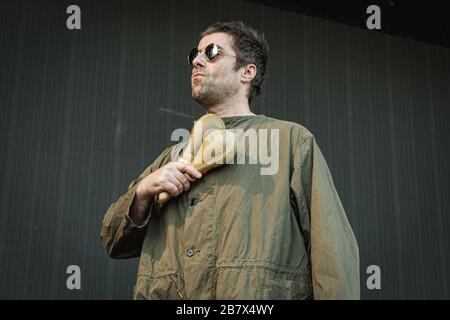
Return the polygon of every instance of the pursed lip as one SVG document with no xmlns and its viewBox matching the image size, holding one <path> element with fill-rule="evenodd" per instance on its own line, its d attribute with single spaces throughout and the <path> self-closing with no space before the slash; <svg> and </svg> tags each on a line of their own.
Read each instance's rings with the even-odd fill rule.
<svg viewBox="0 0 450 320">
<path fill-rule="evenodd" d="M 193 74 L 191 78 L 193 79 L 200 76 L 204 76 L 205 75 L 200 73 L 197 73 Z"/>
</svg>

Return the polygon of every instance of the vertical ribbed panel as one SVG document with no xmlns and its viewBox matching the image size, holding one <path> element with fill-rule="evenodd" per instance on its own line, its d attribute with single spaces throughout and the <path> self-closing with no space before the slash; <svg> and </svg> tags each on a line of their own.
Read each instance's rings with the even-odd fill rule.
<svg viewBox="0 0 450 320">
<path fill-rule="evenodd" d="M 67 1 L 1 1 L 0 7 L 0 141 L 2 148 L 0 155 L 0 298 L 78 299 L 131 298 L 138 260 L 118 261 L 107 257 L 99 238 L 101 220 L 107 208 L 170 141 L 170 135 L 175 128 L 189 129 L 203 111 L 190 97 L 190 69 L 186 62 L 186 54 L 197 42 L 197 36 L 208 24 L 218 20 L 241 19 L 265 32 L 270 46 L 268 77 L 261 96 L 255 100 L 254 112 L 303 124 L 314 134 L 327 160 L 340 196 L 360 245 L 362 297 L 367 299 L 394 298 L 450 298 L 449 172 L 450 102 L 450 50 L 444 48 L 241 1 L 76 1 L 82 12 L 82 30 L 69 32 L 65 25 Z M 380 265 L 382 272 L 382 291 L 366 290 L 366 267 L 372 264 Z M 71 264 L 80 265 L 82 273 L 82 290 L 69 291 L 66 287 L 66 267 Z"/>
</svg>

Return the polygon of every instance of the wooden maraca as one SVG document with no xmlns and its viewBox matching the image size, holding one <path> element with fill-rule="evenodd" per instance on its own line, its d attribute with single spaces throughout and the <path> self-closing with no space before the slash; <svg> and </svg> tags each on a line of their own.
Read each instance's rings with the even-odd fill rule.
<svg viewBox="0 0 450 320">
<path fill-rule="evenodd" d="M 191 133 L 189 141 L 179 161 L 186 163 L 190 163 L 198 170 L 202 173 L 202 175 L 215 168 L 225 164 L 233 158 L 236 153 L 237 138 L 234 132 L 225 129 L 225 125 L 222 119 L 216 115 L 212 114 L 206 114 L 199 119 L 194 125 Z M 158 195 L 158 202 L 164 203 L 170 199 L 170 193 L 163 192 Z"/>
</svg>

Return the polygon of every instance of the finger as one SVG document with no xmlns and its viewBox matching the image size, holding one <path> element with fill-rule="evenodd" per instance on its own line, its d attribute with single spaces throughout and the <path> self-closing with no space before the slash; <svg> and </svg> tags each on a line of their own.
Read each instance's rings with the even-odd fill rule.
<svg viewBox="0 0 450 320">
<path fill-rule="evenodd" d="M 197 179 L 201 178 L 202 174 L 189 163 L 183 163 L 177 162 L 176 164 L 176 168 L 181 172 L 185 174 L 187 178 L 189 175 L 189 181 L 194 181 Z"/>
<path fill-rule="evenodd" d="M 175 167 L 178 172 L 185 173 L 186 171 L 186 166 L 187 164 L 179 162 L 175 162 Z"/>
<path fill-rule="evenodd" d="M 169 182 L 175 186 L 177 188 L 178 194 L 182 192 L 184 188 L 182 183 L 174 176 L 170 176 L 168 179 L 168 183 Z"/>
<path fill-rule="evenodd" d="M 193 177 L 200 179 L 202 176 L 201 172 L 199 171 L 190 164 L 187 164 L 185 165 L 178 170 L 182 171 L 183 173 L 187 173 Z"/>
<path fill-rule="evenodd" d="M 183 186 L 183 191 L 188 191 L 190 187 L 190 184 L 188 180 L 184 174 L 178 171 L 174 174 L 175 178 L 177 178 L 179 182 L 181 182 Z"/>
<path fill-rule="evenodd" d="M 164 185 L 164 190 L 172 196 L 170 197 L 175 197 L 179 195 L 179 191 L 178 187 L 174 184 L 170 182 L 167 182 L 165 186 Z"/>
</svg>

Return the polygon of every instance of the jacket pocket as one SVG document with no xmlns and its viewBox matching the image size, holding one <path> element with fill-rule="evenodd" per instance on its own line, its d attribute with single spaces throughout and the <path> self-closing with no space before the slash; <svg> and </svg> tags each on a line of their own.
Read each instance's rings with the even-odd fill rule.
<svg viewBox="0 0 450 320">
<path fill-rule="evenodd" d="M 270 275 L 266 274 L 263 281 L 262 295 L 262 299 L 279 300 L 301 300 L 312 299 L 313 295 L 312 287 L 309 281 L 305 279 L 288 279 L 281 277 L 275 278 Z"/>
<path fill-rule="evenodd" d="M 149 275 L 138 275 L 133 299 L 138 300 L 179 300 L 184 298 L 184 283 L 180 275 L 177 271 L 165 271 Z"/>
<path fill-rule="evenodd" d="M 217 276 L 215 293 L 218 299 L 236 299 L 251 300 L 255 299 L 262 300 L 273 300 L 310 299 L 312 295 L 312 284 L 311 274 L 306 268 L 292 269 L 270 263 L 257 261 L 259 262 L 238 262 L 223 264 L 217 267 Z M 235 284 L 230 287 L 230 283 Z"/>
</svg>

